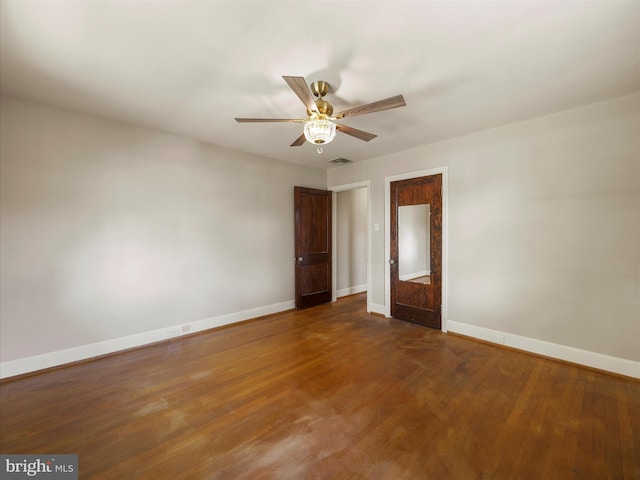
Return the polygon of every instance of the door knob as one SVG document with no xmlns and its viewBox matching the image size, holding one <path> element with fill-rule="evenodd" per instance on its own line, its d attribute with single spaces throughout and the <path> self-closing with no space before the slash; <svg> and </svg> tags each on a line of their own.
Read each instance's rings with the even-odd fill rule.
<svg viewBox="0 0 640 480">
<path fill-rule="evenodd" d="M 394 259 L 390 259 L 389 261 L 389 265 L 390 263 L 391 265 L 395 264 L 395 260 Z"/>
<path fill-rule="evenodd" d="M 301 256 L 296 259 L 300 262 L 304 261 L 303 260 L 303 257 Z"/>
</svg>

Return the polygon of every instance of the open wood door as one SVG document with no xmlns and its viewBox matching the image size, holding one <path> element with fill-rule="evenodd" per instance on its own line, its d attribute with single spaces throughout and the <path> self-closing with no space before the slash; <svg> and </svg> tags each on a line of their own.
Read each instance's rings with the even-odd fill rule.
<svg viewBox="0 0 640 480">
<path fill-rule="evenodd" d="M 302 187 L 294 187 L 295 233 L 295 255 L 296 259 L 295 274 L 295 300 L 297 309 L 306 308 L 331 301 L 332 295 L 332 274 L 331 270 L 332 262 L 332 217 L 332 192 Z"/>
</svg>

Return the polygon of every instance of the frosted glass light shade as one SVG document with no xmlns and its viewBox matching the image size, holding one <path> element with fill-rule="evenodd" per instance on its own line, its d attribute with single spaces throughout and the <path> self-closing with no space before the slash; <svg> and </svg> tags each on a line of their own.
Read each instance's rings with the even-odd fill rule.
<svg viewBox="0 0 640 480">
<path fill-rule="evenodd" d="M 336 130 L 336 125 L 330 120 L 319 118 L 315 118 L 306 122 L 304 128 L 304 134 L 306 139 L 311 143 L 319 145 L 331 142 L 335 136 Z"/>
</svg>

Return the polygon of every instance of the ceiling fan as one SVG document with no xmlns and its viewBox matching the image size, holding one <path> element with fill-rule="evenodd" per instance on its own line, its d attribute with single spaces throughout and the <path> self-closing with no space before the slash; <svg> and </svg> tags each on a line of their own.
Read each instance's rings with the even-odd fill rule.
<svg viewBox="0 0 640 480">
<path fill-rule="evenodd" d="M 289 86 L 300 99 L 306 107 L 307 118 L 303 119 L 244 118 L 234 118 L 238 122 L 242 123 L 255 122 L 291 122 L 304 124 L 304 132 L 289 146 L 301 146 L 307 141 L 315 145 L 321 145 L 331 142 L 336 134 L 336 130 L 368 142 L 377 136 L 377 135 L 334 122 L 346 117 L 366 114 L 399 107 L 406 106 L 403 96 L 399 95 L 375 102 L 352 108 L 333 114 L 333 106 L 323 98 L 329 90 L 329 84 L 324 81 L 317 81 L 312 83 L 309 88 L 303 77 L 283 76 L 283 78 Z"/>
</svg>

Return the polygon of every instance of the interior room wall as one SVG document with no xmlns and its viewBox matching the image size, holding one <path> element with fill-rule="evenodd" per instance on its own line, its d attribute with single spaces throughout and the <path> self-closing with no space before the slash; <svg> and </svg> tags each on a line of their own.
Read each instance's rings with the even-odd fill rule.
<svg viewBox="0 0 640 480">
<path fill-rule="evenodd" d="M 336 234 L 337 296 L 339 297 L 366 291 L 367 285 L 367 188 L 362 188 L 337 192 L 336 194 L 337 230 Z"/>
<path fill-rule="evenodd" d="M 232 315 L 238 312 L 260 313 L 294 307 L 293 186 L 326 188 L 326 171 L 231 151 L 189 139 L 2 96 L 0 124 L 0 246 L 1 270 L 0 293 L 0 360 L 4 362 L 94 344 L 166 328 Z"/>
<path fill-rule="evenodd" d="M 372 304 L 384 313 L 385 297 L 385 177 L 445 166 L 448 170 L 448 233 L 447 319 L 473 331 L 479 329 L 494 330 L 524 338 L 633 361 L 640 362 L 640 144 L 640 96 L 635 94 L 450 140 L 416 149 L 328 170 L 328 186 L 369 180 L 371 184 L 372 226 L 380 225 L 378 232 L 372 227 Z M 633 373 L 640 376 L 638 364 L 630 363 Z"/>
</svg>

